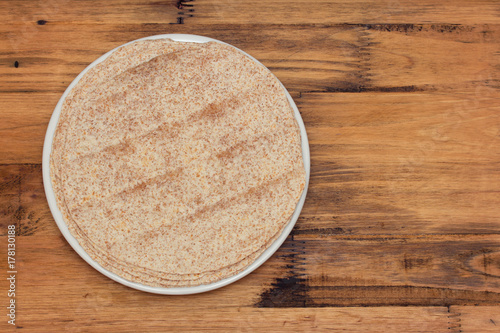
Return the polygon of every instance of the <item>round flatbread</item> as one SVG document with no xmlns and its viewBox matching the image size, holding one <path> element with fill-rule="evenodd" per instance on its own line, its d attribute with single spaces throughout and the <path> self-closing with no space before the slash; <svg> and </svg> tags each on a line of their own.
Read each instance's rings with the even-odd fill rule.
<svg viewBox="0 0 500 333">
<path fill-rule="evenodd" d="M 121 47 L 85 74 L 64 101 L 53 141 L 51 156 L 51 178 L 57 202 L 69 230 L 86 252 L 103 267 L 129 280 L 152 286 L 177 287 L 211 283 L 236 274 L 253 262 L 279 235 L 293 213 L 305 186 L 305 177 L 299 128 L 282 86 L 270 71 L 233 47 L 218 42 L 190 43 L 161 39 L 134 42 Z"/>
</svg>

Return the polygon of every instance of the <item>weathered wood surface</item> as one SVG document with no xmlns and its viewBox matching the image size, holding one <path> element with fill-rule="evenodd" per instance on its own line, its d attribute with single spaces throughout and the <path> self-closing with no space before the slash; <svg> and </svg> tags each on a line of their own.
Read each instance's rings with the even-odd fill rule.
<svg viewBox="0 0 500 333">
<path fill-rule="evenodd" d="M 315 330 L 393 332 L 500 332 L 500 148 L 500 3 L 493 1 L 283 1 L 140 1 L 78 2 L 50 1 L 0 1 L 3 23 L 0 30 L 0 248 L 6 248 L 8 224 L 17 225 L 18 294 L 18 327 L 26 331 L 236 331 L 308 331 Z M 59 97 L 78 73 L 103 53 L 130 40 L 162 33 L 194 33 L 224 40 L 250 53 L 271 69 L 291 92 L 306 124 L 311 148 L 311 180 L 308 198 L 296 227 L 281 249 L 257 271 L 234 284 L 206 294 L 178 297 L 150 295 L 121 286 L 101 275 L 78 257 L 59 232 L 46 203 L 41 174 L 42 147 L 47 124 Z M 7 282 L 0 278 L 1 302 L 6 302 Z M 6 272 L 6 255 L 0 255 L 0 268 Z M 11 327 L 1 321 L 1 330 Z"/>
<path fill-rule="evenodd" d="M 209 30 L 203 25 L 135 24 L 78 24 L 78 34 L 72 33 L 76 27 L 70 24 L 46 24 L 41 26 L 30 22 L 16 27 L 33 26 L 35 30 L 25 38 L 22 33 L 11 35 L 9 26 L 0 26 L 0 34 L 9 38 L 0 44 L 0 101 L 4 109 L 0 117 L 0 163 L 40 163 L 43 140 L 50 112 L 67 86 L 87 65 L 105 52 L 129 40 L 166 32 L 202 34 L 232 43 L 250 53 L 270 68 L 293 94 L 300 106 L 312 110 L 311 126 L 318 126 L 318 119 L 331 128 L 361 126 L 371 127 L 385 121 L 395 120 L 411 127 L 410 121 L 434 121 L 434 128 L 422 138 L 445 141 L 447 133 L 453 134 L 463 126 L 467 126 L 467 134 L 474 134 L 474 126 L 480 126 L 474 119 L 479 118 L 491 124 L 471 144 L 481 144 L 491 138 L 490 143 L 497 138 L 497 128 L 486 117 L 499 117 L 496 108 L 499 74 L 498 61 L 500 25 L 482 25 L 466 26 L 425 24 L 421 25 L 359 25 L 345 24 L 329 26 L 239 25 L 211 25 Z M 357 117 L 338 120 L 339 101 L 346 112 L 356 107 Z M 327 94 L 319 100 L 303 103 L 297 98 L 314 92 Z M 389 106 L 399 113 L 401 119 L 394 119 L 391 111 L 382 117 L 380 107 L 385 109 Z M 409 94 L 415 102 L 408 113 L 406 98 Z M 423 119 L 419 112 L 424 112 L 430 119 Z M 375 93 L 375 98 L 367 94 L 354 93 Z M 439 126 L 443 120 L 448 127 Z M 321 133 L 325 139 L 334 139 Z M 359 98 L 366 98 L 362 104 Z M 419 102 L 427 103 L 420 107 Z M 457 150 L 461 145 L 455 144 Z"/>
</svg>

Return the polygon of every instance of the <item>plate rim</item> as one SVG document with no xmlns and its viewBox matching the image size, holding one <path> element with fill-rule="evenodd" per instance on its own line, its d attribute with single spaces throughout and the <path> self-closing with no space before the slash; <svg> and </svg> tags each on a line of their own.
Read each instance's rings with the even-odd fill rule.
<svg viewBox="0 0 500 333">
<path fill-rule="evenodd" d="M 59 229 L 74 251 L 91 266 L 105 276 L 121 284 L 134 289 L 156 294 L 171 295 L 184 295 L 201 293 L 217 289 L 233 283 L 254 271 L 270 258 L 281 246 L 292 230 L 296 223 L 304 204 L 308 189 L 310 174 L 310 152 L 306 129 L 299 111 L 290 94 L 280 80 L 276 78 L 284 91 L 291 106 L 294 111 L 294 115 L 300 129 L 302 154 L 306 176 L 306 183 L 291 219 L 282 231 L 280 235 L 263 253 L 242 271 L 227 278 L 208 284 L 186 287 L 155 287 L 146 285 L 128 280 L 106 269 L 92 259 L 70 232 L 57 204 L 50 176 L 50 157 L 53 139 L 64 101 L 71 90 L 89 70 L 107 58 L 111 53 L 124 46 L 142 40 L 171 39 L 175 41 L 184 42 L 206 43 L 212 41 L 231 46 L 267 69 L 263 64 L 249 54 L 230 44 L 211 38 L 197 35 L 185 34 L 160 34 L 146 37 L 130 41 L 107 52 L 87 66 L 71 83 L 66 89 L 59 100 L 51 116 L 47 129 L 44 141 L 42 159 L 42 169 L 44 189 L 51 213 Z"/>
</svg>

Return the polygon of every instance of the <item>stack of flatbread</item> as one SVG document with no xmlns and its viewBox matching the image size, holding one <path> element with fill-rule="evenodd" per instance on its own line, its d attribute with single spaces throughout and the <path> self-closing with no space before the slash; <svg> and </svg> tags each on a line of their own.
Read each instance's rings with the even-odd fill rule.
<svg viewBox="0 0 500 333">
<path fill-rule="evenodd" d="M 151 286 L 174 287 L 208 284 L 231 276 L 245 269 L 279 236 L 295 209 L 305 185 L 305 177 L 299 128 L 282 86 L 272 73 L 233 47 L 218 42 L 187 43 L 161 39 L 139 41 L 121 47 L 85 74 L 65 99 L 53 141 L 51 156 L 51 178 L 58 206 L 71 233 L 87 253 L 104 268 L 131 281 Z"/>
</svg>

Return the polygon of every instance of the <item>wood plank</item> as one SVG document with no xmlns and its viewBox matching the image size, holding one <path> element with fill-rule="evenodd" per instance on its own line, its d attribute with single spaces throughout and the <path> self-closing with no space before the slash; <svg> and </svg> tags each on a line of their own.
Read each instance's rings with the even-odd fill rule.
<svg viewBox="0 0 500 333">
<path fill-rule="evenodd" d="M 278 0 L 262 2 L 258 1 L 227 1 L 210 0 L 206 1 L 193 3 L 195 11 L 194 16 L 191 20 L 187 19 L 185 24 L 209 24 L 220 21 L 233 24 L 258 22 L 259 23 L 290 23 L 294 24 L 305 23 L 327 24 L 334 23 L 372 23 L 376 22 L 385 23 L 399 23 L 403 22 L 426 23 L 457 23 L 461 24 L 478 23 L 499 23 L 498 18 L 495 14 L 498 10 L 498 4 L 493 1 L 477 1 L 473 2 L 448 0 L 436 2 L 431 0 L 417 1 L 347 1 L 331 1 L 327 0 L 315 1 L 313 6 L 308 0 L 298 1 Z"/>
<path fill-rule="evenodd" d="M 270 331 L 275 332 L 353 332 L 368 331 L 376 333 L 395 332 L 448 332 L 448 313 L 444 307 L 390 307 L 368 308 L 349 308 L 273 309 L 239 308 L 208 308 L 200 310 L 172 308 L 168 306 L 169 302 L 168 298 L 159 298 L 154 302 L 145 302 L 148 306 L 148 311 L 140 307 L 128 308 L 127 314 L 118 321 L 116 317 L 117 310 L 110 306 L 99 306 L 100 300 L 89 295 L 84 299 L 79 299 L 80 305 L 73 311 L 65 310 L 66 315 L 58 314 L 55 310 L 60 307 L 52 303 L 47 304 L 49 309 L 38 308 L 29 310 L 30 315 L 20 319 L 19 324 L 23 331 L 36 332 L 46 329 L 50 330 L 78 332 L 87 331 L 113 331 L 126 332 L 149 331 L 230 332 Z M 151 308 L 151 304 L 161 304 L 158 308 Z"/>
<path fill-rule="evenodd" d="M 20 164 L 30 162 L 41 163 L 44 138 L 51 115 L 62 93 L 39 93 L 35 94 L 17 93 L 0 93 L 0 105 L 2 105 L 2 109 L 0 113 L 0 163 L 16 163 Z"/>
<path fill-rule="evenodd" d="M 488 304 L 499 302 L 500 274 L 498 270 L 500 242 L 500 235 L 418 235 L 412 234 L 372 236 L 370 228 L 361 233 L 362 227 L 356 233 L 326 228 L 303 229 L 300 220 L 293 234 L 274 257 L 259 270 L 243 281 L 243 288 L 253 296 L 239 297 L 248 304 L 258 304 L 263 307 L 332 306 L 373 305 L 409 305 Z M 50 215 L 42 188 L 40 166 L 18 165 L 2 166 L 2 198 L 10 199 L 9 206 L 4 207 L 0 223 L 4 236 L 7 224 L 16 224 L 18 228 L 18 243 L 21 255 L 19 261 L 22 268 L 31 273 L 22 279 L 29 285 L 50 287 L 53 283 L 66 286 L 77 281 L 78 286 L 86 285 L 90 288 L 94 282 L 107 289 L 111 285 L 123 288 L 95 271 L 75 254 L 59 233 Z M 48 262 L 50 267 L 37 265 L 40 262 Z M 48 278 L 42 282 L 36 282 L 43 276 Z M 378 233 L 385 230 L 381 224 Z"/>
<path fill-rule="evenodd" d="M 483 94 L 497 91 L 499 86 L 497 77 L 500 72 L 498 54 L 500 47 L 496 41 L 500 38 L 500 25 L 449 26 L 445 25 L 396 25 L 386 24 L 372 25 L 348 24 L 325 26 L 296 25 L 292 26 L 272 25 L 266 26 L 263 32 L 254 25 L 217 25 L 208 30 L 203 27 L 158 24 L 96 25 L 81 25 L 77 31 L 71 24 L 43 25 L 28 36 L 23 36 L 20 25 L 12 32 L 11 27 L 0 27 L 0 35 L 4 42 L 0 44 L 0 92 L 36 92 L 45 91 L 62 93 L 72 80 L 90 63 L 104 53 L 128 41 L 147 36 L 168 33 L 186 33 L 201 34 L 228 42 L 246 51 L 261 61 L 273 71 L 289 90 L 300 92 L 323 91 L 336 92 L 389 91 L 476 91 Z"/>
<path fill-rule="evenodd" d="M 55 329 L 83 329 L 90 325 L 95 329 L 108 327 L 121 331 L 165 327 L 175 330 L 190 327 L 194 330 L 208 328 L 215 330 L 224 329 L 244 329 L 250 320 L 257 326 L 249 326 L 254 329 L 276 327 L 301 330 L 310 328 L 309 316 L 317 319 L 312 321 L 312 328 L 329 327 L 340 330 L 358 330 L 366 325 L 375 325 L 374 331 L 385 328 L 389 321 L 391 325 L 415 323 L 415 315 L 423 321 L 414 328 L 422 330 L 425 326 L 433 333 L 449 326 L 446 304 L 486 304 L 499 301 L 498 293 L 454 290 L 448 287 L 446 293 L 433 287 L 413 288 L 408 285 L 398 288 L 390 274 L 381 275 L 381 267 L 402 272 L 404 267 L 398 264 L 390 267 L 397 245 L 384 245 L 376 241 L 368 242 L 356 248 L 336 239 L 337 246 L 332 246 L 332 240 L 322 240 L 315 245 L 313 238 L 299 240 L 290 238 L 274 257 L 249 276 L 227 287 L 208 293 L 189 296 L 188 302 L 184 296 L 164 296 L 149 294 L 127 288 L 106 278 L 88 265 L 72 251 L 62 236 L 50 235 L 16 237 L 18 320 L 18 325 L 27 330 L 39 330 L 50 324 Z M 415 244 L 411 249 L 414 257 L 406 259 L 405 270 L 415 270 L 425 277 L 428 261 L 419 262 Z M 349 308 L 336 308 L 344 304 L 356 305 L 364 301 L 378 306 L 403 304 L 405 307 Z M 454 272 L 443 270 L 450 282 L 450 287 L 457 286 L 464 288 L 463 281 Z M 323 271 L 320 285 L 312 276 L 319 269 L 303 266 L 309 264 L 325 267 L 322 262 L 328 263 L 328 272 Z M 373 250 L 374 246 L 389 254 L 385 266 Z M 375 278 L 384 279 L 393 286 L 379 286 L 373 282 Z M 407 306 L 413 304 L 443 305 L 430 308 Z M 467 241 L 459 241 L 455 247 L 455 255 L 459 244 L 470 250 Z M 276 320 L 255 321 L 254 317 L 264 318 L 267 314 Z M 126 313 L 126 318 L 116 322 L 116 313 Z M 307 273 L 308 279 L 293 277 L 298 273 Z M 1 236 L 0 246 L 6 246 L 6 236 Z M 5 268 L 5 256 L 0 256 L 0 266 Z M 7 287 L 6 280 L 1 280 L 0 286 L 4 291 Z M 337 256 L 335 261 L 328 256 L 334 251 Z M 343 256 L 351 265 L 341 265 Z M 338 313 L 333 317 L 322 317 L 327 313 Z M 371 324 L 371 318 L 379 318 L 380 322 Z M 343 282 L 335 279 L 339 274 L 344 276 Z M 304 259 L 304 248 L 311 255 Z M 317 252 L 319 245 L 328 249 Z M 335 308 L 315 308 L 329 305 Z M 353 283 L 359 275 L 364 277 Z M 430 246 L 428 241 L 422 248 Z M 306 310 L 303 306 L 314 306 Z M 402 330 L 398 325 L 394 331 Z M 411 325 L 404 331 L 413 329 Z"/>
<path fill-rule="evenodd" d="M 357 305 L 362 306 L 391 305 L 446 305 L 450 304 L 473 305 L 478 304 L 493 305 L 500 304 L 500 235 L 484 236 L 386 236 L 344 237 L 320 234 L 316 235 L 294 235 L 295 249 L 294 265 L 296 269 L 287 277 L 298 279 L 298 284 L 303 290 L 303 300 L 307 306 Z"/>
<path fill-rule="evenodd" d="M 11 1 L 3 0 L 0 5 L 3 9 L 3 16 L 5 23 L 28 22 L 33 24 L 42 19 L 48 24 L 60 22 L 77 23 L 127 22 L 134 23 L 185 23 L 185 25 L 208 25 L 221 23 L 230 24 L 250 23 L 265 24 L 279 23 L 284 24 L 296 24 L 367 23 L 381 22 L 388 23 L 414 22 L 419 23 L 500 23 L 497 13 L 499 9 L 498 3 L 494 1 L 442 1 L 438 2 L 430 0 L 420 1 L 415 0 L 402 2 L 393 0 L 381 1 L 370 0 L 362 1 L 315 1 L 313 5 L 307 0 L 239 1 L 223 1 L 217 0 L 195 1 L 179 1 L 175 0 L 161 1 L 136 1 L 124 0 L 109 2 L 94 1 L 78 2 L 69 2 L 69 0 L 49 0 L 30 3 L 20 0 Z"/>
<path fill-rule="evenodd" d="M 307 128 L 311 150 L 312 173 L 308 198 L 297 228 L 340 228 L 339 232 L 360 234 L 373 233 L 399 234 L 412 233 L 499 233 L 498 217 L 500 202 L 500 151 L 498 93 L 478 97 L 474 94 L 396 93 L 364 93 L 360 94 L 303 94 L 297 101 Z"/>
<path fill-rule="evenodd" d="M 500 199 L 500 151 L 498 97 L 494 95 L 476 99 L 474 94 L 438 94 L 422 93 L 305 94 L 296 99 L 309 133 L 312 171 L 307 201 L 296 227 L 297 233 L 320 228 L 329 233 L 360 235 L 373 234 L 435 234 L 500 233 L 499 215 Z M 1 149 L 4 162 L 22 161 L 40 161 L 45 128 L 44 124 L 31 127 L 29 132 L 22 126 L 10 132 Z M 2 170 L 7 173 L 3 182 L 9 183 L 12 177 L 26 177 L 35 182 L 32 188 L 23 188 L 26 196 L 37 195 L 33 201 L 22 202 L 15 200 L 8 210 L 13 217 L 21 206 L 28 212 L 38 212 L 40 229 L 54 227 L 42 191 L 41 169 L 38 165 L 32 168 Z M 9 119 L 35 124 L 40 121 L 35 118 L 16 117 L 13 112 Z M 48 98 L 41 94 L 36 99 L 42 106 Z M 24 143 L 26 151 L 20 152 L 15 148 Z M 16 137 L 16 133 L 30 135 L 25 139 Z M 12 108 L 21 107 L 22 102 L 17 106 L 12 97 Z M 464 104 L 471 105 L 471 109 L 461 109 Z M 51 98 L 56 102 L 57 96 L 53 93 Z M 8 192 L 5 201 L 13 196 Z"/>
<path fill-rule="evenodd" d="M 319 306 L 372 306 L 395 305 L 445 306 L 451 304 L 496 304 L 500 302 L 500 235 L 418 235 L 412 234 L 394 235 L 375 235 L 356 233 L 342 233 L 336 228 L 302 229 L 298 227 L 272 259 L 248 277 L 213 294 L 228 292 L 239 297 L 223 301 L 226 306 L 290 307 Z M 3 208 L 0 223 L 3 234 L 1 242 L 6 243 L 5 231 L 8 224 L 17 224 L 18 263 L 20 272 L 20 290 L 25 290 L 49 299 L 55 287 L 69 293 L 68 297 L 77 295 L 78 291 L 99 290 L 119 294 L 135 295 L 141 292 L 131 291 L 99 274 L 74 253 L 59 232 L 51 217 L 43 194 L 39 165 L 2 165 L 1 199 L 6 198 L 9 206 Z M 185 304 L 184 297 L 175 298 L 175 304 Z M 0 268 L 5 266 L 5 257 L 0 257 Z M 209 298 L 210 307 L 217 299 Z M 202 302 L 194 302 L 202 306 L 209 306 Z M 48 264 L 39 265 L 40 261 Z"/>
<path fill-rule="evenodd" d="M 487 93 L 498 91 L 499 82 L 493 68 L 498 61 L 498 34 L 487 25 L 478 26 L 422 25 L 371 25 L 368 40 L 375 45 L 367 49 L 369 66 L 367 75 L 370 85 L 377 86 L 409 86 L 437 90 L 471 87 L 480 95 Z"/>
<path fill-rule="evenodd" d="M 475 332 L 488 333 L 492 333 L 499 332 L 500 328 L 500 306 L 484 306 L 480 307 L 460 306 L 451 306 L 450 309 L 451 326 L 451 332 L 471 333 Z"/>
<path fill-rule="evenodd" d="M 0 45 L 0 92 L 33 92 L 46 91 L 62 93 L 69 84 L 87 65 L 106 52 L 128 41 L 151 35 L 170 33 L 187 33 L 200 34 L 219 39 L 241 48 L 261 60 L 272 69 L 288 88 L 295 90 L 323 90 L 334 82 L 339 89 L 349 89 L 358 74 L 361 59 L 359 51 L 363 42 L 361 33 L 364 28 L 349 25 L 318 28 L 303 26 L 285 29 L 279 25 L 267 26 L 265 32 L 255 30 L 255 26 L 217 26 L 208 31 L 203 27 L 196 27 L 188 29 L 178 25 L 129 25 L 82 25 L 76 32 L 73 25 L 61 24 L 59 25 L 45 26 L 28 38 L 16 35 Z M 312 44 L 309 36 L 313 33 L 318 34 L 318 42 Z M 0 28 L 0 35 L 12 30 L 5 28 Z M 18 68 L 14 67 L 17 60 Z"/>
<path fill-rule="evenodd" d="M 272 258 L 250 275 L 231 285 L 209 293 L 190 296 L 188 304 L 183 296 L 168 297 L 168 306 L 175 308 L 204 309 L 215 307 L 235 308 L 240 307 L 283 308 L 360 306 L 436 306 L 459 305 L 495 305 L 500 303 L 500 236 L 476 236 L 460 237 L 456 236 L 400 237 L 343 237 L 323 234 L 315 235 L 291 236 Z M 151 309 L 160 306 L 162 296 L 148 294 L 130 289 L 115 282 L 100 274 L 79 257 L 59 233 L 48 235 L 16 236 L 16 260 L 18 297 L 23 301 L 19 310 L 24 306 L 30 309 L 25 312 L 30 313 L 37 304 L 58 313 L 64 313 L 63 308 L 72 311 L 88 293 L 95 296 L 101 306 L 125 310 L 131 304 L 150 304 Z M 59 297 L 68 301 L 52 306 L 45 302 L 54 302 L 55 289 Z M 0 236 L 0 245 L 6 248 L 7 236 Z M 6 255 L 0 258 L 0 267 L 6 267 Z M 7 280 L 1 280 L 0 288 L 7 288 Z"/>
<path fill-rule="evenodd" d="M 269 26 L 263 35 L 250 26 L 237 27 L 219 26 L 210 31 L 210 35 L 229 42 L 249 52 L 268 65 L 296 97 L 307 91 L 354 92 L 432 92 L 432 98 L 438 98 L 438 93 L 449 92 L 467 92 L 467 96 L 456 94 L 456 100 L 434 105 L 432 111 L 447 112 L 453 104 L 453 112 L 446 113 L 460 123 L 467 121 L 468 115 L 486 106 L 491 107 L 498 95 L 498 83 L 496 77 L 500 68 L 496 55 L 500 46 L 495 41 L 500 33 L 498 25 L 485 32 L 480 27 L 470 30 L 449 31 L 427 25 L 415 26 L 411 29 L 391 26 L 372 26 L 368 27 L 343 25 L 330 27 L 312 27 L 302 26 L 284 29 L 280 26 Z M 0 44 L 0 96 L 3 107 L 0 123 L 4 124 L 0 130 L 0 163 L 39 163 L 41 159 L 41 145 L 50 115 L 62 92 L 83 68 L 104 52 L 131 39 L 164 32 L 164 26 L 151 25 L 131 27 L 127 25 L 108 25 L 88 26 L 78 33 L 78 37 L 68 40 L 67 36 L 75 33 L 74 29 L 67 25 L 46 26 L 30 39 L 23 39 L 15 46 L 8 43 Z M 428 49 L 412 49 L 412 45 L 419 45 L 423 39 L 432 46 L 433 57 L 429 57 Z M 321 118 L 326 127 L 336 114 L 328 112 L 314 115 Z M 297 40 L 296 36 L 309 36 L 313 31 L 321 37 L 314 44 L 307 38 Z M 447 66 L 438 54 L 447 54 L 447 61 L 463 66 Z M 199 27 L 188 32 L 178 28 L 168 31 L 203 33 L 203 29 Z M 330 136 L 324 129 L 317 129 L 319 136 Z M 495 136 L 495 129 L 489 126 L 490 136 Z M 306 98 L 299 107 L 316 106 L 306 104 Z M 385 27 L 391 30 L 382 32 Z M 13 66 L 17 60 L 18 67 Z M 438 137 L 440 129 L 436 129 Z"/>
<path fill-rule="evenodd" d="M 55 312 L 64 313 L 63 309 L 71 309 L 78 306 L 81 299 L 86 298 L 85 294 L 96 296 L 103 307 L 126 308 L 132 304 L 140 306 L 137 300 L 142 299 L 145 304 L 153 303 L 152 308 L 167 305 L 171 307 L 181 308 L 204 309 L 208 307 L 253 307 L 258 301 L 258 296 L 263 288 L 270 285 L 276 276 L 285 274 L 286 268 L 283 264 L 283 260 L 277 257 L 265 266 L 258 269 L 259 274 L 254 274 L 227 287 L 208 293 L 190 296 L 191 300 L 186 302 L 186 296 L 171 296 L 167 297 L 143 292 L 126 287 L 106 277 L 90 266 L 73 250 L 60 233 L 51 235 L 29 236 L 16 236 L 16 265 L 18 281 L 16 285 L 19 293 L 16 297 L 22 300 L 24 305 L 32 307 L 41 302 L 55 303 L 54 292 L 59 289 L 59 297 L 69 301 L 58 304 Z M 6 248 L 7 236 L 1 236 L 0 245 Z M 1 279 L 0 286 L 3 290 L 7 290 L 7 280 Z M 0 267 L 6 267 L 6 255 L 0 258 Z M 228 294 L 233 296 L 222 302 L 221 298 Z M 165 298 L 169 299 L 167 304 L 161 304 Z M 48 307 L 43 310 L 47 311 Z"/>
<path fill-rule="evenodd" d="M 37 237 L 37 242 L 31 237 L 18 237 L 19 264 L 18 285 L 18 299 L 23 300 L 18 307 L 18 325 L 28 331 L 39 331 L 48 325 L 53 329 L 82 330 L 91 325 L 93 329 L 111 328 L 121 331 L 144 329 L 201 330 L 209 328 L 215 330 L 267 329 L 288 331 L 318 329 L 357 331 L 365 328 L 375 332 L 384 330 L 426 332 L 444 332 L 449 328 L 473 332 L 479 327 L 488 328 L 498 311 L 498 307 L 452 307 L 449 314 L 446 307 L 424 307 L 328 308 L 286 309 L 254 308 L 251 302 L 267 280 L 280 273 L 275 270 L 280 267 L 269 262 L 248 277 L 232 285 L 210 293 L 190 296 L 189 302 L 183 297 L 168 297 L 148 294 L 132 290 L 113 282 L 102 276 L 77 257 L 61 237 Z M 417 260 L 406 258 L 406 268 L 418 270 L 430 262 Z M 338 288 L 345 298 L 357 299 L 357 288 Z M 371 299 L 386 298 L 384 293 L 372 288 Z M 117 322 L 114 317 L 116 312 L 128 312 L 127 318 Z M 413 291 L 410 296 L 413 301 L 422 296 Z M 434 298 L 454 302 L 444 294 Z M 333 292 L 324 290 L 321 297 L 331 296 Z M 317 293 L 308 291 L 308 298 L 317 297 Z M 50 264 L 45 266 L 37 265 L 42 260 Z M 352 251 L 367 255 L 367 251 Z M 2 243 L 6 242 L 6 237 L 1 237 Z M 158 315 L 168 313 L 168 318 Z M 0 288 L 5 288 L 3 279 Z M 451 275 L 448 279 L 452 280 L 456 277 Z M 149 311 L 142 311 L 146 305 Z M 5 260 L 1 257 L 3 268 Z M 57 297 L 53 296 L 57 288 Z M 337 253 L 341 258 L 344 253 Z M 363 276 L 370 276 L 368 271 Z M 274 301 L 279 298 L 275 294 Z M 364 297 L 370 296 L 365 292 Z M 271 260 L 276 261 L 277 256 Z"/>
<path fill-rule="evenodd" d="M 2 8 L 2 17 L 5 23 L 24 23 L 32 26 L 24 28 L 28 34 L 31 30 L 36 29 L 36 25 L 42 25 L 51 24 L 55 22 L 64 22 L 73 24 L 84 23 L 91 23 L 96 24 L 106 22 L 153 23 L 157 22 L 168 23 L 177 23 L 177 19 L 179 10 L 176 0 L 170 1 L 143 1 L 117 0 L 104 2 L 96 0 L 77 1 L 63 0 L 26 1 L 20 0 L 2 0 L 0 3 L 0 8 Z"/>
</svg>

